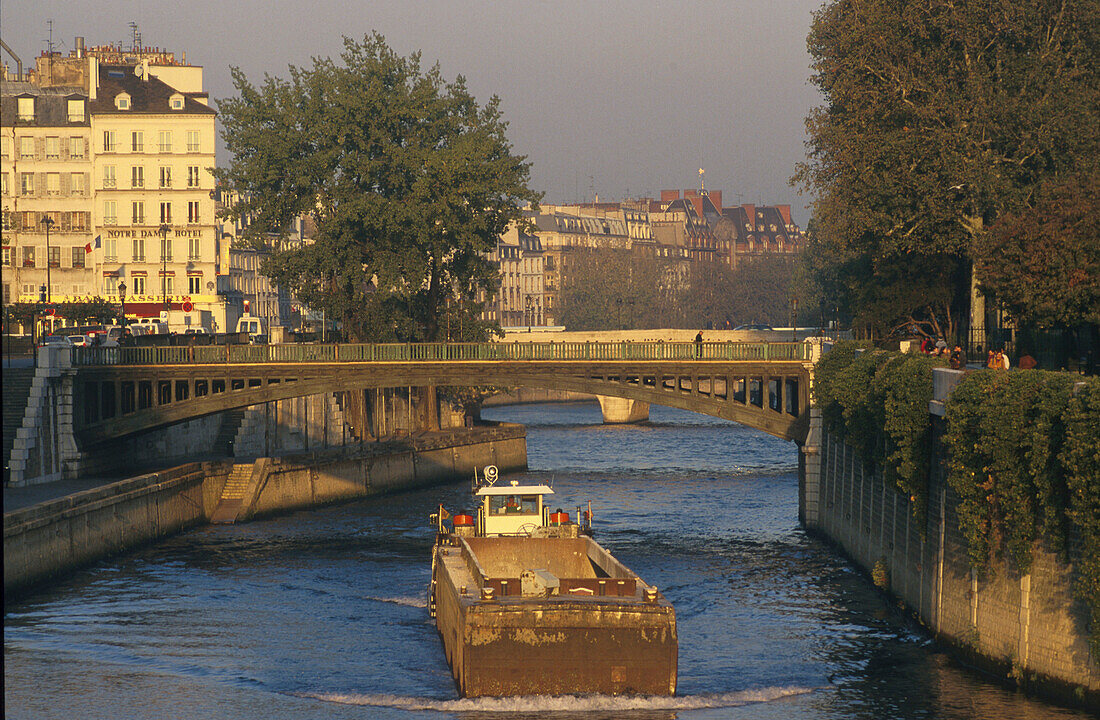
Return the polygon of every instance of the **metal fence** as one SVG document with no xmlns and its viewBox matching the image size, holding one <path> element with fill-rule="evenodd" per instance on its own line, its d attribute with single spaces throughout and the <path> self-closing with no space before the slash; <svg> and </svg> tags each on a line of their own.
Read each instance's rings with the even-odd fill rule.
<svg viewBox="0 0 1100 720">
<path fill-rule="evenodd" d="M 109 348 L 71 348 L 73 364 L 77 366 L 210 364 L 219 363 L 248 364 L 330 362 L 429 362 L 452 361 L 650 361 L 654 360 L 747 361 L 807 361 L 811 358 L 809 344 L 800 342 L 623 342 L 462 343 L 320 344 L 228 345 Z"/>
</svg>

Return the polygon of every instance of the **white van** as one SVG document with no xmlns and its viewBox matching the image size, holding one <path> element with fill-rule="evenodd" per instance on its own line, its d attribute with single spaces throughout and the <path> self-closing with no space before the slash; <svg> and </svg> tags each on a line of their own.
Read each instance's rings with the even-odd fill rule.
<svg viewBox="0 0 1100 720">
<path fill-rule="evenodd" d="M 257 344 L 262 344 L 267 342 L 267 334 L 263 319 L 258 317 L 250 316 L 244 316 L 237 321 L 236 330 L 237 333 L 248 332 L 250 343 Z"/>
<path fill-rule="evenodd" d="M 131 333 L 136 336 L 141 335 L 169 334 L 168 323 L 158 318 L 148 317 L 139 319 L 130 323 Z"/>
</svg>

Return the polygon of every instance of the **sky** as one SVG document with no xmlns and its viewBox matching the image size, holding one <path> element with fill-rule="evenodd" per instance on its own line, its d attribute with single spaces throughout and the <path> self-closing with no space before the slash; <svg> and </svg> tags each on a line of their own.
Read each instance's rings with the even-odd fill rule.
<svg viewBox="0 0 1100 720">
<path fill-rule="evenodd" d="M 805 158 L 805 116 L 822 98 L 811 84 L 806 39 L 812 17 L 822 0 L 469 0 L 233 0 L 4 0 L 0 21 L 0 37 L 29 66 L 47 47 L 52 19 L 53 46 L 67 55 L 78 35 L 90 46 L 131 41 L 130 22 L 137 22 L 143 44 L 173 51 L 204 68 L 204 84 L 213 101 L 234 96 L 229 67 L 240 67 L 254 84 L 266 73 L 286 78 L 288 65 L 310 65 L 312 57 L 337 57 L 345 35 L 358 39 L 377 30 L 401 56 L 420 50 L 424 67 L 437 62 L 447 80 L 462 74 L 480 102 L 499 95 L 513 151 L 532 162 L 531 185 L 551 203 L 657 197 L 662 189 L 698 188 L 703 167 L 707 189 L 723 190 L 723 203 L 792 204 L 796 221 L 805 228 L 810 198 L 788 184 L 797 163 Z M 217 163 L 229 160 L 221 147 Z M 5 51 L 4 63 L 16 65 Z"/>
</svg>

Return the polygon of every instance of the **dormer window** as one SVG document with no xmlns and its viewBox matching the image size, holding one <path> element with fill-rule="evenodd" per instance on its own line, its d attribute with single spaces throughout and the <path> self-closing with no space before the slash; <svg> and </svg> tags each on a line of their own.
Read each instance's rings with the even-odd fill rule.
<svg viewBox="0 0 1100 720">
<path fill-rule="evenodd" d="M 117 109 L 122 110 L 127 110 L 131 109 L 131 97 L 126 93 L 120 93 L 115 98 L 115 104 Z"/>
<path fill-rule="evenodd" d="M 172 95 L 169 99 L 169 103 L 170 109 L 175 110 L 184 110 L 184 95 L 177 93 Z"/>
<path fill-rule="evenodd" d="M 18 120 L 23 121 L 34 121 L 34 96 L 18 97 L 17 110 Z"/>
<path fill-rule="evenodd" d="M 68 121 L 74 123 L 82 123 L 85 119 L 85 101 L 82 99 L 69 99 L 67 102 L 67 107 Z"/>
</svg>

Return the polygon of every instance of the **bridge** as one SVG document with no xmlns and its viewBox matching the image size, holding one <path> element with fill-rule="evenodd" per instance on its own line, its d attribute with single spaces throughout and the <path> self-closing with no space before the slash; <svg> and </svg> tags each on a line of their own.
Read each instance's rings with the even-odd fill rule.
<svg viewBox="0 0 1100 720">
<path fill-rule="evenodd" d="M 396 344 L 291 344 L 42 349 L 23 424 L 14 438 L 10 468 L 12 483 L 77 476 L 88 458 L 118 447 L 112 443 L 196 419 L 271 402 L 364 389 L 460 386 L 528 387 L 589 393 L 601 397 L 669 406 L 731 420 L 802 445 L 809 430 L 809 391 L 812 363 L 819 346 L 809 342 L 623 342 L 588 341 Z"/>
<path fill-rule="evenodd" d="M 421 386 L 521 386 L 574 391 L 677 407 L 742 423 L 784 439 L 801 442 L 806 434 L 811 347 L 808 343 L 735 343 L 532 342 L 463 344 L 449 343 L 414 344 L 246 345 L 72 349 L 74 428 L 78 441 L 85 446 L 231 409 L 318 393 L 366 388 Z"/>
</svg>

